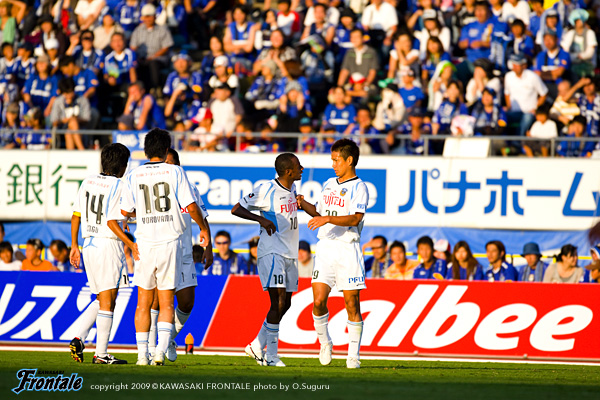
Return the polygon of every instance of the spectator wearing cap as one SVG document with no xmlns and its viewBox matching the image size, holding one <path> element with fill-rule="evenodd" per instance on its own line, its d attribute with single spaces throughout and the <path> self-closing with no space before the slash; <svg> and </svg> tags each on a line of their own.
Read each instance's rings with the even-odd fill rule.
<svg viewBox="0 0 600 400">
<path fill-rule="evenodd" d="M 17 147 L 15 136 L 21 126 L 20 121 L 20 111 L 19 103 L 15 102 L 11 102 L 6 108 L 5 114 L 5 118 L 1 126 L 2 127 L 0 135 L 0 149 L 12 149 Z"/>
<path fill-rule="evenodd" d="M 600 283 L 600 244 L 597 244 L 590 249 L 592 261 L 590 264 L 585 267 L 585 271 L 584 282 L 589 283 Z"/>
<path fill-rule="evenodd" d="M 363 30 L 356 28 L 350 33 L 350 39 L 354 47 L 347 51 L 343 61 L 338 79 L 338 86 L 344 86 L 353 73 L 359 73 L 366 77 L 365 85 L 369 86 L 374 82 L 379 66 L 377 55 L 375 51 L 364 43 Z"/>
<path fill-rule="evenodd" d="M 14 43 L 18 33 L 18 26 L 24 17 L 27 10 L 26 4 L 20 1 L 8 0 L 3 0 L 0 4 L 0 43 Z M 16 18 L 12 16 L 16 14 Z"/>
<path fill-rule="evenodd" d="M 498 281 L 518 281 L 518 272 L 512 265 L 506 261 L 506 250 L 504 244 L 500 241 L 494 240 L 486 243 L 486 254 L 490 265 L 485 273 L 485 279 L 491 282 Z"/>
<path fill-rule="evenodd" d="M 248 21 L 248 14 L 244 6 L 239 5 L 234 7 L 233 12 L 233 21 L 226 27 L 223 39 L 224 47 L 225 51 L 230 55 L 235 68 L 238 64 L 247 71 L 252 71 L 252 64 L 256 58 L 256 54 L 254 46 L 256 33 L 258 25 Z"/>
<path fill-rule="evenodd" d="M 489 5 L 486 1 L 478 0 L 475 4 L 475 15 L 476 21 L 470 23 L 462 28 L 458 44 L 461 49 L 466 51 L 467 60 L 458 66 L 458 71 L 459 77 L 463 82 L 467 82 L 473 70 L 473 64 L 477 59 L 484 58 L 489 58 L 490 52 L 491 39 L 495 32 L 502 32 L 505 27 L 504 24 L 498 23 L 496 19 L 491 16 Z"/>
<path fill-rule="evenodd" d="M 58 54 L 59 43 L 56 39 L 52 38 L 45 41 L 45 50 L 48 57 L 51 68 L 51 75 L 55 75 L 59 68 L 59 52 Z"/>
<path fill-rule="evenodd" d="M 214 59 L 213 68 L 214 66 L 214 75 L 210 77 L 207 83 L 207 94 L 204 95 L 212 94 L 216 87 L 226 83 L 229 88 L 237 93 L 239 89 L 239 78 L 234 74 L 232 69 L 230 66 L 228 57 L 223 55 L 224 56 L 219 56 Z"/>
<path fill-rule="evenodd" d="M 442 45 L 441 53 L 447 52 L 452 53 L 451 36 L 451 32 L 449 28 L 443 25 L 439 18 L 438 12 L 433 9 L 428 9 L 423 11 L 422 17 L 423 21 L 423 28 L 415 33 L 415 37 L 419 40 L 420 46 L 420 59 L 422 60 L 426 58 L 427 54 L 428 40 L 434 37 L 438 39 Z"/>
<path fill-rule="evenodd" d="M 359 73 L 356 73 L 351 75 L 348 83 L 345 87 L 347 97 L 350 98 L 350 104 L 357 108 L 363 106 L 367 106 L 370 99 L 369 96 L 370 87 L 365 86 L 366 78 Z"/>
<path fill-rule="evenodd" d="M 586 77 L 579 80 L 565 96 L 567 101 L 572 99 L 576 99 L 580 111 L 580 115 L 586 118 L 585 135 L 592 137 L 596 137 L 600 135 L 600 94 L 597 93 L 598 85 L 597 77 L 589 78 Z M 583 93 L 576 93 L 581 89 Z"/>
<path fill-rule="evenodd" d="M 569 17 L 572 12 L 578 9 L 582 9 L 586 8 L 586 3 L 582 0 L 563 0 L 553 3 L 552 9 L 557 11 L 560 23 L 562 27 L 567 28 L 569 24 Z"/>
<path fill-rule="evenodd" d="M 81 30 L 86 30 L 95 28 L 99 21 L 99 17 L 102 11 L 106 4 L 105 0 L 78 0 L 77 4 L 73 12 L 77 17 L 77 21 L 78 25 Z"/>
<path fill-rule="evenodd" d="M 75 83 L 72 78 L 64 78 L 59 81 L 58 88 L 60 93 L 53 105 L 50 120 L 53 127 L 61 130 L 66 128 L 70 133 L 65 133 L 65 145 L 67 150 L 72 150 L 76 148 L 79 150 L 85 150 L 79 130 L 90 123 L 91 117 L 91 109 L 89 101 L 87 97 L 77 95 L 75 91 Z"/>
<path fill-rule="evenodd" d="M 453 118 L 459 115 L 468 115 L 468 109 L 461 99 L 461 91 L 459 81 L 452 80 L 449 84 L 445 94 L 445 98 L 439 107 L 435 111 L 432 120 L 432 132 L 434 135 L 441 134 L 445 135 L 450 134 L 450 127 Z"/>
<path fill-rule="evenodd" d="M 344 88 L 339 86 L 331 89 L 330 93 L 331 99 L 324 112 L 322 121 L 322 125 L 326 125 L 328 124 L 334 126 L 337 133 L 344 133 L 350 124 L 354 123 L 356 120 L 356 110 L 354 106 L 346 103 L 346 92 Z"/>
<path fill-rule="evenodd" d="M 38 107 L 33 107 L 28 110 L 23 119 L 24 121 L 24 129 L 22 129 L 15 135 L 15 139 L 18 145 L 21 149 L 36 150 L 46 150 L 50 149 L 52 138 L 50 131 L 44 130 L 46 125 L 42 110 Z"/>
<path fill-rule="evenodd" d="M 592 77 L 597 64 L 597 48 L 598 44 L 595 32 L 588 27 L 586 23 L 589 17 L 588 11 L 581 9 L 577 9 L 572 11 L 569 17 L 569 23 L 575 27 L 565 33 L 561 41 L 561 46 L 563 50 L 569 54 L 571 62 L 571 69 L 574 75 L 578 77 Z"/>
<path fill-rule="evenodd" d="M 29 77 L 35 73 L 35 60 L 32 56 L 33 52 L 33 45 L 28 42 L 24 42 L 18 46 L 17 53 L 19 60 L 17 64 L 17 83 L 19 88 L 23 88 L 25 83 Z"/>
<path fill-rule="evenodd" d="M 242 120 L 245 113 L 242 105 L 238 98 L 232 95 L 232 90 L 226 83 L 220 82 L 214 89 L 214 97 L 209 101 L 208 105 L 213 116 L 213 121 L 211 131 L 223 138 L 230 139 L 236 127 Z"/>
<path fill-rule="evenodd" d="M 174 70 L 168 76 L 165 84 L 163 88 L 163 95 L 170 97 L 174 94 L 175 89 L 182 83 L 185 84 L 188 89 L 186 93 L 186 98 L 190 103 L 194 98 L 198 98 L 202 90 L 201 74 L 197 71 L 191 72 L 192 61 L 191 57 L 185 52 L 181 52 L 172 57 L 172 65 Z"/>
<path fill-rule="evenodd" d="M 306 241 L 302 240 L 299 242 L 298 261 L 298 271 L 299 277 L 311 278 L 313 273 L 314 259 L 312 256 L 310 244 Z"/>
<path fill-rule="evenodd" d="M 168 52 L 174 43 L 170 32 L 166 27 L 156 24 L 156 7 L 151 4 L 145 4 L 141 10 L 141 17 L 142 23 L 136 28 L 132 34 L 129 47 L 136 53 L 138 61 L 138 71 L 147 88 L 154 89 L 161 87 L 161 79 L 160 70 L 166 66 L 168 61 Z"/>
<path fill-rule="evenodd" d="M 22 267 L 22 261 L 16 260 L 13 256 L 13 249 L 11 243 L 7 241 L 0 241 L 0 271 L 20 271 Z"/>
<path fill-rule="evenodd" d="M 413 275 L 413 279 L 434 279 L 443 280 L 447 274 L 447 262 L 444 260 L 435 258 L 434 253 L 434 244 L 432 239 L 428 236 L 423 236 L 417 240 L 417 252 L 421 261 L 421 263 L 415 269 Z"/>
<path fill-rule="evenodd" d="M 274 114 L 279 105 L 279 98 L 281 90 L 281 81 L 275 77 L 277 66 L 273 60 L 265 60 L 262 65 L 261 75 L 256 78 L 247 92 L 244 98 L 251 104 L 253 120 L 257 122 L 265 120 Z"/>
<path fill-rule="evenodd" d="M 296 37 L 300 34 L 301 30 L 301 23 L 299 14 L 291 9 L 291 2 L 288 0 L 278 1 L 277 7 L 278 11 L 276 15 L 276 24 L 279 29 L 288 37 Z"/>
<path fill-rule="evenodd" d="M 544 36 L 547 31 L 551 31 L 555 32 L 559 40 L 562 36 L 563 28 L 559 21 L 559 17 L 558 13 L 555 8 L 550 8 L 543 13 L 542 19 L 540 23 L 540 28 L 536 35 L 535 43 L 543 49 L 541 50 L 545 50 Z"/>
<path fill-rule="evenodd" d="M 569 54 L 558 45 L 558 39 L 556 36 L 556 32 L 552 30 L 547 30 L 544 35 L 544 44 L 546 49 L 538 54 L 536 60 L 534 70 L 543 80 L 548 89 L 548 95 L 553 101 L 557 95 L 557 84 L 567 77 L 571 62 Z"/>
<path fill-rule="evenodd" d="M 475 117 L 474 130 L 474 136 L 502 136 L 507 125 L 507 120 L 505 110 L 495 101 L 496 95 L 494 89 L 485 87 L 483 91 L 480 100 L 476 102 L 471 112 L 471 116 Z"/>
<path fill-rule="evenodd" d="M 527 1 L 521 0 L 506 0 L 502 6 L 502 18 L 504 21 L 515 20 L 521 20 L 525 26 L 529 26 L 530 22 L 530 13 L 531 13 L 529 5 Z"/>
<path fill-rule="evenodd" d="M 303 118 L 312 116 L 306 97 L 304 95 L 302 85 L 294 80 L 287 83 L 285 89 L 285 93 L 280 98 L 280 103 L 275 116 L 275 120 L 276 124 L 273 128 L 280 132 L 288 133 L 289 132 L 299 132 L 299 126 L 300 122 Z M 296 151 L 297 147 L 297 139 L 293 138 L 286 138 L 281 140 L 282 148 L 286 151 Z"/>
<path fill-rule="evenodd" d="M 362 246 L 362 252 L 365 253 L 367 249 L 371 249 L 373 255 L 370 257 L 365 259 L 364 264 L 365 272 L 365 276 L 369 278 L 383 278 L 391 262 L 387 247 L 387 239 L 381 235 L 377 235 Z"/>
<path fill-rule="evenodd" d="M 114 33 L 119 32 L 124 33 L 124 30 L 120 24 L 116 23 L 113 14 L 107 12 L 102 18 L 102 24 L 94 29 L 91 33 L 92 42 L 94 50 L 101 51 L 103 55 L 105 53 L 111 52 L 110 45 L 110 41 Z"/>
<path fill-rule="evenodd" d="M 42 110 L 44 117 L 49 117 L 55 97 L 58 95 L 57 78 L 50 74 L 51 70 L 49 59 L 47 55 L 42 55 L 37 58 L 36 65 L 36 72 L 27 80 L 23 89 L 23 99 L 30 108 L 38 107 Z"/>
<path fill-rule="evenodd" d="M 398 86 L 390 80 L 379 81 L 379 85 L 382 89 L 381 94 L 381 101 L 377 104 L 374 118 L 373 125 L 377 130 L 387 132 L 397 128 L 405 120 L 406 110 L 403 100 L 399 93 Z"/>
<path fill-rule="evenodd" d="M 577 247 L 571 244 L 566 244 L 561 247 L 560 253 L 555 256 L 556 262 L 548 266 L 544 274 L 543 282 L 548 283 L 580 283 L 584 278 L 584 269 L 578 266 L 578 256 Z"/>
<path fill-rule="evenodd" d="M 23 261 L 21 270 L 26 271 L 59 271 L 59 269 L 52 265 L 49 261 L 41 259 L 41 254 L 45 247 L 40 239 L 28 239 L 26 246 L 26 259 Z"/>
<path fill-rule="evenodd" d="M 538 243 L 531 242 L 525 244 L 523 248 L 522 255 L 526 260 L 526 264 L 522 266 L 519 272 L 519 281 L 524 282 L 542 282 L 546 269 L 549 266 L 541 261 L 541 254 Z"/>
<path fill-rule="evenodd" d="M 379 61 L 383 66 L 387 61 L 389 52 L 393 42 L 393 38 L 397 31 L 398 25 L 398 16 L 395 8 L 389 3 L 382 0 L 372 0 L 370 4 L 364 9 L 361 19 L 361 24 L 370 37 L 370 46 L 378 51 Z"/>
<path fill-rule="evenodd" d="M 504 86 L 507 115 L 509 122 L 518 124 L 518 131 L 520 136 L 525 136 L 532 124 L 535 118 L 534 113 L 537 108 L 545 102 L 546 96 L 549 91 L 539 75 L 527 68 L 527 60 L 523 55 L 513 54 L 509 60 L 509 67 L 513 70 L 506 74 Z"/>
<path fill-rule="evenodd" d="M 333 41 L 334 47 L 333 45 L 336 66 L 341 66 L 345 55 L 348 50 L 353 48 L 353 45 L 350 39 L 351 32 L 356 28 L 361 29 L 361 25 L 357 21 L 356 13 L 350 8 L 344 8 L 340 15 L 340 22 L 335 29 L 335 33 Z"/>
<path fill-rule="evenodd" d="M 146 93 L 144 85 L 140 80 L 129 85 L 128 90 L 128 96 L 123 115 L 117 119 L 118 129 L 122 131 L 133 130 L 139 131 L 148 130 L 154 127 L 165 129 L 166 125 L 163 111 L 156 101 L 153 95 Z"/>
<path fill-rule="evenodd" d="M 79 67 L 85 70 L 90 70 L 97 76 L 104 67 L 105 55 L 102 50 L 94 48 L 94 42 L 95 40 L 94 33 L 90 31 L 83 31 L 78 35 L 71 35 L 71 45 L 67 50 L 66 54 L 73 57 L 75 64 Z"/>
<path fill-rule="evenodd" d="M 397 78 L 400 87 L 403 87 L 403 82 L 402 78 L 409 69 L 415 72 L 415 77 L 418 71 L 420 54 L 418 49 L 413 48 L 413 37 L 407 33 L 399 34 L 394 43 L 394 47 L 390 53 L 389 68 L 387 78 L 392 79 Z M 417 80 L 417 86 L 421 86 L 419 82 Z"/>
<path fill-rule="evenodd" d="M 455 245 L 451 256 L 449 260 L 450 262 L 445 279 L 450 280 L 456 280 L 479 281 L 484 280 L 483 268 L 481 265 L 473 255 L 470 247 L 467 242 L 461 240 Z"/>
<path fill-rule="evenodd" d="M 477 101 L 481 99 L 484 89 L 489 88 L 493 90 L 496 96 L 495 100 L 499 104 L 501 104 L 502 86 L 501 80 L 495 76 L 493 71 L 494 67 L 491 61 L 487 59 L 480 59 L 475 61 L 474 66 L 474 73 L 466 88 L 465 97 L 466 102 L 469 107 L 474 105 Z"/>
<path fill-rule="evenodd" d="M 40 28 L 40 30 L 37 37 L 31 39 L 33 40 L 37 39 L 43 48 L 45 53 L 47 53 L 47 42 L 52 39 L 56 39 L 59 43 L 58 50 L 58 54 L 59 56 L 63 55 L 68 47 L 68 40 L 66 36 L 60 28 L 56 26 L 51 15 L 47 14 L 43 14 L 38 20 L 38 24 Z"/>
</svg>

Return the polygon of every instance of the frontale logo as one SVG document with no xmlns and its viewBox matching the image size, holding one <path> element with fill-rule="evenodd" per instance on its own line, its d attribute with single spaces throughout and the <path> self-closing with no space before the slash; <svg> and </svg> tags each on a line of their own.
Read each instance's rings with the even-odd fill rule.
<svg viewBox="0 0 600 400">
<path fill-rule="evenodd" d="M 30 391 L 59 391 L 63 392 L 70 391 L 79 391 L 83 385 L 83 378 L 79 377 L 77 373 L 73 373 L 69 378 L 59 373 L 54 376 L 36 376 L 37 369 L 21 369 L 16 374 L 19 381 L 19 385 L 11 390 L 15 393 L 18 394 L 25 390 Z"/>
</svg>

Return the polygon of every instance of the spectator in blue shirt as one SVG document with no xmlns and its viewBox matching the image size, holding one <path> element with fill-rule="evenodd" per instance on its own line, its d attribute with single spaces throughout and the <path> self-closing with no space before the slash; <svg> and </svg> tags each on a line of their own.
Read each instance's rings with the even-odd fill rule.
<svg viewBox="0 0 600 400">
<path fill-rule="evenodd" d="M 546 269 L 549 266 L 541 261 L 541 254 L 538 243 L 531 242 L 524 245 L 522 255 L 526 259 L 526 264 L 522 266 L 519 272 L 519 281 L 526 282 L 542 282 Z"/>
<path fill-rule="evenodd" d="M 339 68 L 343 61 L 346 52 L 354 47 L 350 39 L 350 34 L 356 27 L 360 28 L 360 24 L 357 21 L 356 13 L 350 8 L 344 8 L 340 14 L 340 22 L 336 28 L 333 41 L 336 66 Z"/>
<path fill-rule="evenodd" d="M 17 143 L 15 139 L 15 135 L 20 127 L 20 108 L 18 102 L 11 102 L 6 108 L 5 115 L 5 119 L 1 125 L 2 129 L 0 135 L 0 149 L 12 149 L 17 147 Z"/>
<path fill-rule="evenodd" d="M 373 127 L 372 122 L 371 112 L 369 108 L 365 106 L 361 106 L 357 111 L 356 122 L 348 126 L 346 133 L 349 134 L 351 140 L 355 141 L 360 146 L 366 143 L 368 146 L 367 151 L 369 148 L 373 154 L 384 154 L 384 148 L 387 148 L 384 139 L 376 138 L 371 138 L 368 136 L 379 134 L 379 131 Z M 360 148 L 364 149 L 364 146 Z"/>
<path fill-rule="evenodd" d="M 423 236 L 417 240 L 417 252 L 421 260 L 421 264 L 414 270 L 413 279 L 434 279 L 443 280 L 447 275 L 447 264 L 445 260 L 437 259 L 433 256 L 434 248 L 433 240 L 428 236 Z"/>
<path fill-rule="evenodd" d="M 226 27 L 223 40 L 225 51 L 231 55 L 232 61 L 235 67 L 238 63 L 240 67 L 244 68 L 246 72 L 252 71 L 252 64 L 256 57 L 256 52 L 254 46 L 256 32 L 259 27 L 252 22 L 248 21 L 248 15 L 246 9 L 239 5 L 234 8 L 232 13 L 233 21 Z"/>
<path fill-rule="evenodd" d="M 59 66 L 61 73 L 67 78 L 72 78 L 75 83 L 75 94 L 79 97 L 85 97 L 89 100 L 91 107 L 97 107 L 98 102 L 96 94 L 99 83 L 95 73 L 90 69 L 84 69 L 76 65 L 74 57 L 66 56 L 60 60 Z"/>
<path fill-rule="evenodd" d="M 569 101 L 571 98 L 575 97 L 580 110 L 580 115 L 585 117 L 586 121 L 586 127 L 585 131 L 588 137 L 596 137 L 600 135 L 600 96 L 597 92 L 598 84 L 597 78 L 582 78 L 575 84 L 565 96 L 566 101 Z M 583 93 L 575 93 L 580 89 L 582 89 Z"/>
<path fill-rule="evenodd" d="M 484 88 L 481 99 L 474 105 L 471 115 L 475 117 L 474 132 L 474 136 L 481 136 L 485 135 L 494 136 L 498 136 L 502 135 L 507 125 L 507 121 L 506 114 L 503 108 L 498 104 L 494 100 L 496 96 L 494 89 L 488 88 Z"/>
<path fill-rule="evenodd" d="M 543 37 L 544 43 L 546 50 L 538 54 L 535 65 L 534 70 L 542 79 L 547 87 L 549 92 L 549 96 L 553 101 L 556 97 L 558 93 L 557 84 L 567 77 L 567 74 L 570 68 L 570 55 L 559 46 L 556 31 L 548 30 Z"/>
<path fill-rule="evenodd" d="M 387 239 L 381 235 L 376 235 L 368 242 L 362 246 L 363 254 L 368 247 L 372 250 L 373 256 L 366 258 L 364 262 L 365 268 L 365 276 L 371 278 L 383 278 L 387 269 L 391 263 L 389 254 L 387 250 Z"/>
<path fill-rule="evenodd" d="M 509 40 L 507 44 L 507 53 L 505 59 L 507 61 L 509 56 L 514 53 L 523 54 L 529 61 L 533 58 L 535 50 L 535 43 L 531 36 L 527 35 L 525 24 L 519 19 L 515 19 L 511 24 L 511 35 L 509 35 Z"/>
<path fill-rule="evenodd" d="M 589 141 L 588 142 L 582 141 L 561 141 L 557 147 L 557 155 L 563 157 L 590 157 L 597 143 Z M 586 123 L 585 116 L 580 115 L 573 118 L 565 129 L 568 130 L 564 136 L 570 138 L 577 138 L 587 136 L 585 135 Z"/>
<path fill-rule="evenodd" d="M 530 0 L 529 3 L 532 9 L 532 13 L 530 15 L 529 32 L 531 33 L 531 37 L 535 38 L 541 26 L 542 20 L 542 16 L 544 12 L 543 0 Z"/>
<path fill-rule="evenodd" d="M 277 66 L 273 60 L 266 60 L 262 64 L 261 75 L 256 78 L 247 92 L 244 98 L 253 105 L 252 106 L 256 112 L 252 112 L 253 118 L 257 123 L 263 121 L 273 115 L 279 106 L 279 98 L 282 93 L 282 82 L 274 76 Z"/>
<path fill-rule="evenodd" d="M 125 46 L 125 36 L 121 33 L 114 33 L 112 37 L 110 46 L 112 50 L 106 57 L 104 61 L 104 80 L 109 86 L 123 90 L 131 83 L 137 81 L 137 75 L 136 71 L 137 63 L 137 57 L 135 52 Z"/>
<path fill-rule="evenodd" d="M 219 36 L 212 36 L 209 41 L 210 53 L 209 53 L 203 57 L 200 68 L 201 78 L 201 84 L 203 88 L 207 85 L 209 80 L 215 73 L 214 62 L 217 57 L 223 56 L 227 57 L 224 51 L 224 46 L 222 40 Z"/>
<path fill-rule="evenodd" d="M 190 56 L 185 52 L 181 52 L 172 58 L 172 65 L 174 70 L 168 76 L 163 91 L 163 95 L 169 97 L 173 94 L 174 90 L 180 83 L 185 83 L 191 90 L 187 93 L 190 101 L 201 94 L 202 88 L 201 75 L 198 71 L 192 72 L 190 71 L 192 60 Z"/>
<path fill-rule="evenodd" d="M 125 106 L 124 114 L 117 120 L 118 124 L 118 129 L 123 131 L 132 130 L 140 131 L 147 130 L 155 127 L 163 129 L 166 129 L 165 117 L 162 109 L 156 102 L 155 98 L 150 94 L 146 94 L 144 84 L 140 81 L 131 84 L 128 89 L 128 95 L 127 102 Z"/>
<path fill-rule="evenodd" d="M 50 75 L 51 68 L 48 56 L 42 55 L 37 58 L 36 67 L 36 73 L 29 78 L 26 82 L 23 91 L 23 98 L 25 102 L 30 108 L 39 107 L 42 111 L 44 117 L 49 117 L 54 99 L 58 96 L 57 77 Z"/>
<path fill-rule="evenodd" d="M 458 81 L 451 81 L 446 91 L 444 100 L 438 109 L 435 110 L 432 122 L 432 132 L 434 135 L 441 134 L 445 135 L 450 134 L 450 128 L 452 120 L 455 116 L 468 114 L 467 108 L 460 98 L 461 92 Z"/>
<path fill-rule="evenodd" d="M 24 117 L 25 124 L 25 128 L 20 130 L 15 136 L 15 139 L 18 145 L 21 149 L 36 150 L 46 150 L 50 149 L 51 141 L 51 134 L 49 130 L 44 131 L 45 125 L 45 121 L 42 110 L 38 107 L 35 107 L 28 110 Z"/>
<path fill-rule="evenodd" d="M 237 254 L 230 249 L 231 241 L 231 235 L 226 231 L 220 231 L 216 233 L 214 242 L 217 252 L 214 256 L 213 264 L 209 269 L 204 271 L 203 274 L 220 275 L 238 274 L 242 275 L 247 274 L 247 266 L 246 261 L 241 254 Z"/>
<path fill-rule="evenodd" d="M 323 115 L 323 125 L 329 124 L 335 127 L 337 133 L 344 133 L 350 123 L 354 123 L 356 118 L 356 111 L 354 107 L 345 103 L 346 93 L 345 89 L 339 86 L 334 88 L 331 92 L 333 99 L 332 103 L 328 104 Z"/>
<path fill-rule="evenodd" d="M 457 242 L 453 249 L 451 265 L 448 268 L 447 273 L 445 278 L 448 280 L 466 280 L 471 281 L 475 280 L 477 281 L 484 280 L 483 268 L 481 265 L 473 255 L 470 247 L 467 242 L 462 240 Z"/>
<path fill-rule="evenodd" d="M 17 68 L 17 85 L 22 89 L 27 79 L 35 73 L 35 59 L 32 57 L 33 53 L 33 44 L 26 42 L 19 45 L 17 52 L 19 58 L 19 62 Z"/>
<path fill-rule="evenodd" d="M 399 88 L 399 92 L 402 98 L 407 111 L 409 111 L 413 108 L 420 108 L 422 105 L 422 101 L 425 97 L 423 89 L 414 85 L 415 73 L 413 69 L 408 69 L 403 72 L 402 81 L 403 79 L 403 87 Z"/>
<path fill-rule="evenodd" d="M 129 39 L 136 27 L 140 24 L 141 20 L 141 9 L 142 5 L 140 1 L 136 0 L 122 0 L 116 7 L 113 11 L 114 15 L 114 19 L 122 26 L 125 32 L 126 37 Z"/>
<path fill-rule="evenodd" d="M 500 241 L 495 240 L 487 243 L 486 248 L 487 257 L 490 264 L 488 269 L 485 274 L 487 280 L 491 282 L 498 281 L 518 281 L 518 272 L 512 265 L 506 262 L 506 250 L 504 244 Z"/>
<path fill-rule="evenodd" d="M 80 33 L 80 42 L 81 44 L 67 50 L 67 55 L 72 55 L 77 65 L 78 66 L 83 69 L 88 69 L 97 75 L 101 72 L 104 66 L 104 60 L 105 56 L 102 50 L 93 48 L 94 38 L 94 33 L 91 31 L 84 31 Z"/>
</svg>

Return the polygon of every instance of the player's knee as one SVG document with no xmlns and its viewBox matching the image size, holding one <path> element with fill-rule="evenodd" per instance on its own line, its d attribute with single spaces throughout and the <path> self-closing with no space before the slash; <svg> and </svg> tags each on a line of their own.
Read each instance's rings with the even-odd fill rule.
<svg viewBox="0 0 600 400">
<path fill-rule="evenodd" d="M 326 309 L 327 303 L 325 299 L 315 298 L 314 303 L 314 307 L 315 309 L 320 310 Z"/>
<path fill-rule="evenodd" d="M 177 307 L 181 312 L 186 313 L 186 314 L 191 312 L 193 308 L 194 304 L 194 300 L 192 299 L 185 299 L 187 300 L 178 301 L 178 303 Z"/>
</svg>

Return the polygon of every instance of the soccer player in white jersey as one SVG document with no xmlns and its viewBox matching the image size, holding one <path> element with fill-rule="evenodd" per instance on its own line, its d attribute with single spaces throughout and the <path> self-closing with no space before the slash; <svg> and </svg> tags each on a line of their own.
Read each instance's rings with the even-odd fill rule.
<svg viewBox="0 0 600 400">
<path fill-rule="evenodd" d="M 182 254 L 181 237 L 185 230 L 185 220 L 180 208 L 187 208 L 190 215 L 200 228 L 200 244 L 209 246 L 210 238 L 208 228 L 203 220 L 187 176 L 181 167 L 164 163 L 171 144 L 171 137 L 167 131 L 156 128 L 146 134 L 144 145 L 144 151 L 149 162 L 136 168 L 127 174 L 121 200 L 121 211 L 124 216 L 136 217 L 137 225 L 135 235 L 140 254 L 140 260 L 135 264 L 134 281 L 138 288 L 138 303 L 135 316 L 136 338 L 138 349 L 138 365 L 148 365 L 148 338 L 150 327 L 150 309 L 153 301 L 154 289 L 158 289 L 159 312 L 158 319 L 158 342 L 153 360 L 154 365 L 163 365 L 167 348 L 170 342 L 174 319 L 174 294 L 182 268 Z"/>
<path fill-rule="evenodd" d="M 74 202 L 71 223 L 72 246 L 70 256 L 71 264 L 78 269 L 81 256 L 78 243 L 79 228 L 82 224 L 82 235 L 84 239 L 83 256 L 91 292 L 97 295 L 99 309 L 96 313 L 97 338 L 95 354 L 93 360 L 93 364 L 127 364 L 126 360 L 118 360 L 107 352 L 110 331 L 112 326 L 114 309 L 118 288 L 122 286 L 128 286 L 128 278 L 123 245 L 119 239 L 131 248 L 134 258 L 139 259 L 137 247 L 124 233 L 117 222 L 125 219 L 121 214 L 120 199 L 124 184 L 120 179 L 125 172 L 130 154 L 129 150 L 121 144 L 115 143 L 104 147 L 101 153 L 102 173 L 88 176 L 82 183 Z M 76 337 L 70 343 L 71 355 L 76 361 L 83 362 L 84 337 L 80 338 Z"/>
<path fill-rule="evenodd" d="M 183 254 L 182 271 L 178 274 L 175 292 L 177 300 L 177 306 L 174 313 L 174 324 L 166 354 L 167 359 L 172 362 L 176 361 L 177 357 L 177 346 L 175 339 L 188 319 L 193 308 L 195 299 L 195 288 L 197 284 L 196 270 L 193 258 L 192 227 L 192 220 L 186 207 L 181 209 L 185 221 L 185 230 L 182 239 Z M 159 313 L 158 294 L 155 288 L 154 298 L 151 310 L 151 323 L 149 337 L 149 352 L 153 357 L 156 345 L 157 319 Z M 207 220 L 208 215 L 207 211 L 196 186 L 192 184 L 192 190 L 196 199 L 196 203 L 207 227 L 209 236 L 210 236 L 210 227 Z M 165 163 L 180 166 L 180 161 L 179 156 L 176 150 L 169 148 Z M 201 262 L 205 264 L 205 269 L 211 266 L 213 259 L 212 247 L 208 246 L 203 253 Z"/>
<path fill-rule="evenodd" d="M 298 271 L 297 264 L 299 240 L 297 217 L 297 194 L 294 182 L 301 179 L 303 168 L 295 154 L 285 153 L 276 157 L 275 166 L 278 177 L 256 188 L 233 207 L 232 214 L 241 218 L 258 222 L 261 227 L 257 258 L 257 267 L 263 290 L 269 293 L 271 306 L 257 336 L 252 343 L 247 345 L 245 352 L 262 366 L 286 367 L 278 355 L 278 332 L 281 319 L 290 306 L 292 293 L 298 290 Z M 249 211 L 261 211 L 259 216 Z M 266 354 L 262 353 L 266 344 Z"/>
<path fill-rule="evenodd" d="M 351 139 L 341 139 L 334 143 L 331 149 L 332 165 L 337 178 L 331 178 L 324 184 L 322 192 L 315 205 L 308 203 L 303 196 L 298 195 L 298 205 L 312 217 L 308 224 L 309 229 L 314 230 L 319 228 L 312 282 L 314 300 L 313 313 L 314 324 L 321 346 L 319 359 L 322 365 L 327 365 L 331 362 L 332 352 L 332 343 L 328 330 L 328 317 L 327 301 L 331 290 L 334 286 L 343 292 L 348 317 L 347 326 L 350 339 L 346 364 L 348 368 L 360 368 L 359 353 L 363 324 L 360 308 L 360 290 L 366 289 L 365 282 L 364 260 L 360 246 L 360 237 L 368 201 L 368 191 L 365 183 L 356 176 L 355 168 L 359 158 L 359 148 Z"/>
</svg>

